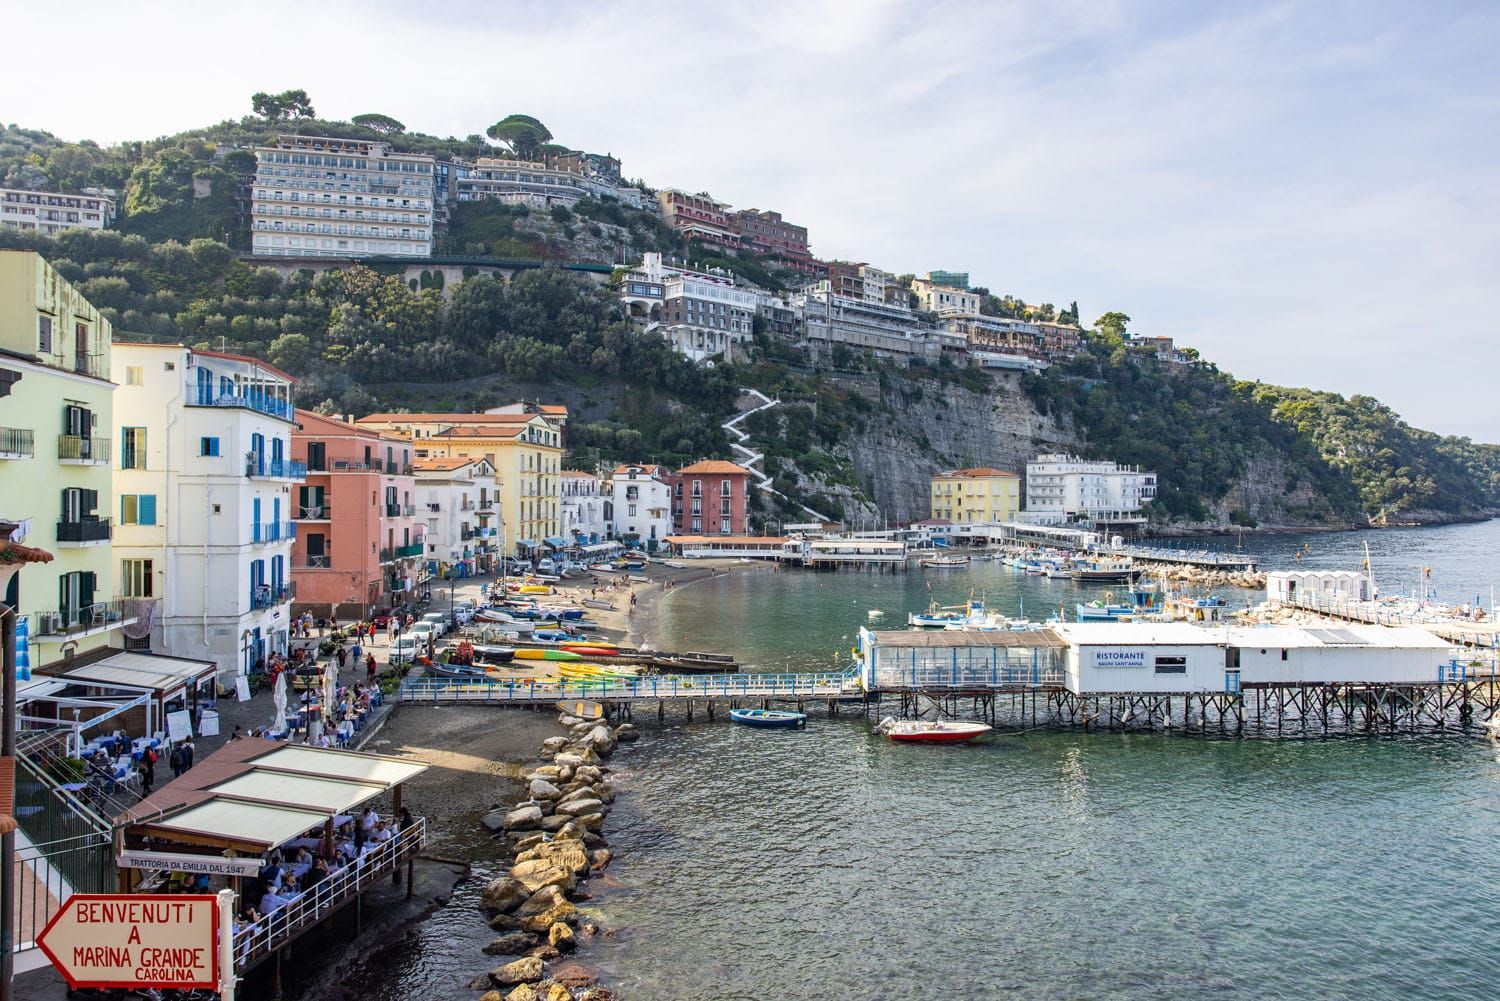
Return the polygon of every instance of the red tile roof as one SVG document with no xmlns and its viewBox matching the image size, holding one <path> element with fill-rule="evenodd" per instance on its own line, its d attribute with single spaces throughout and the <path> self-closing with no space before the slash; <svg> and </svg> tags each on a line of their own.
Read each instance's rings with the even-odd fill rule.
<svg viewBox="0 0 1500 1001">
<path fill-rule="evenodd" d="M 680 470 L 679 474 L 716 474 L 733 475 L 737 474 L 748 475 L 748 470 L 732 462 L 724 460 L 701 460 Z"/>
<path fill-rule="evenodd" d="M 995 477 L 1003 477 L 1018 478 L 1018 474 L 990 467 L 976 467 L 944 471 L 933 475 L 937 477 L 970 477 L 974 478 Z"/>
</svg>

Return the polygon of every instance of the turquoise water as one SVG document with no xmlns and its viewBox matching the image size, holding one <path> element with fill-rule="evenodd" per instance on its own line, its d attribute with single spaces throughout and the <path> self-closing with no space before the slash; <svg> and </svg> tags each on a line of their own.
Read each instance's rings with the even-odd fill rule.
<svg viewBox="0 0 1500 1001">
<path fill-rule="evenodd" d="M 1486 944 L 1500 909 L 1493 848 L 1500 823 L 1500 764 L 1494 744 L 1474 737 L 1304 740 L 1217 740 L 1177 736 L 1035 732 L 949 749 L 892 745 L 859 718 L 814 719 L 805 732 L 762 732 L 718 723 L 644 722 L 644 738 L 615 758 L 630 786 L 609 821 L 618 877 L 629 887 L 598 902 L 604 924 L 617 932 L 589 953 L 628 999 L 855 998 L 1464 998 L 1488 995 L 1500 978 L 1500 955 Z M 974 589 L 1002 611 L 1037 616 L 1100 590 L 1018 576 L 1001 566 L 984 564 L 945 574 L 746 574 L 683 588 L 663 605 L 660 645 L 728 650 L 763 668 L 809 669 L 841 664 L 855 630 L 877 608 L 892 628 L 930 599 L 957 604 Z M 1500 553 L 1500 524 L 1368 534 L 1376 571 L 1389 593 L 1404 572 L 1414 583 L 1429 564 L 1440 587 L 1487 591 Z M 1247 540 L 1274 569 L 1309 541 L 1305 565 L 1358 567 L 1365 533 Z"/>
</svg>

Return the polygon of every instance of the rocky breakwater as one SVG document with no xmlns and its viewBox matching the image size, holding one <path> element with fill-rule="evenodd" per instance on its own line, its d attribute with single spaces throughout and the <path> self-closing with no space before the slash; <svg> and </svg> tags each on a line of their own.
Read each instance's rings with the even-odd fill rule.
<svg viewBox="0 0 1500 1001">
<path fill-rule="evenodd" d="M 589 899 L 585 882 L 604 871 L 612 857 L 602 830 L 616 795 L 607 762 L 619 743 L 636 740 L 637 730 L 626 722 L 616 727 L 563 714 L 560 719 L 570 735 L 550 737 L 543 744 L 540 763 L 527 776 L 527 798 L 486 815 L 483 822 L 495 837 L 504 840 L 513 859 L 508 874 L 493 880 L 482 893 L 481 906 L 498 936 L 484 948 L 486 954 L 507 959 L 470 984 L 484 993 L 479 1001 L 614 1001 L 614 992 L 598 983 L 597 972 L 570 957 L 580 943 L 598 932 L 598 927 L 580 914 L 575 902 Z"/>
</svg>

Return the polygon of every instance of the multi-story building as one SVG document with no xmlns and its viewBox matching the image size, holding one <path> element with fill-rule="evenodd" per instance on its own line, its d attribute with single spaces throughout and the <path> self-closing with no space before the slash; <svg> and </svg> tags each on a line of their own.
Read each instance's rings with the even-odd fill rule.
<svg viewBox="0 0 1500 1001">
<path fill-rule="evenodd" d="M 1074 325 L 1047 321 L 1032 321 L 1032 325 L 1037 329 L 1046 356 L 1051 359 L 1062 360 L 1076 356 L 1081 346 L 1082 332 L 1080 328 Z"/>
<path fill-rule="evenodd" d="M 571 207 L 584 198 L 613 199 L 637 208 L 644 204 L 644 195 L 637 189 L 624 184 L 620 177 L 620 162 L 612 157 L 578 152 L 571 152 L 534 161 L 485 156 L 470 164 L 463 164 L 454 183 L 455 200 L 463 202 L 485 200 L 542 208 L 558 204 Z"/>
<path fill-rule="evenodd" d="M 950 522 L 955 525 L 974 524 L 993 524 L 1014 521 L 1020 506 L 1020 478 L 1014 473 L 990 467 L 975 467 L 934 473 L 931 478 L 931 518 Z"/>
<path fill-rule="evenodd" d="M 512 417 L 519 415 L 542 415 L 561 431 L 561 443 L 566 447 L 567 441 L 567 430 L 569 419 L 569 411 L 567 406 L 559 404 L 542 404 L 538 401 L 520 401 L 487 409 L 484 413 L 505 415 Z"/>
<path fill-rule="evenodd" d="M 968 290 L 970 286 L 970 273 L 941 270 L 929 271 L 926 277 L 929 282 L 936 285 L 963 290 Z"/>
<path fill-rule="evenodd" d="M 129 641 L 142 647 L 154 606 L 154 595 L 116 579 L 111 543 L 115 505 L 111 474 L 114 385 L 109 381 L 112 331 L 109 321 L 36 252 L 0 249 L 0 487 L 0 518 L 20 525 L 11 540 L 53 552 L 54 559 L 13 576 L 2 599 L 27 619 L 31 667 L 42 667 L 72 655 Z"/>
<path fill-rule="evenodd" d="M 701 460 L 665 477 L 671 489 L 673 529 L 675 534 L 744 535 L 748 533 L 748 492 L 749 470 L 732 462 L 721 460 Z"/>
<path fill-rule="evenodd" d="M 500 515 L 512 552 L 525 556 L 535 556 L 542 546 L 562 547 L 559 477 L 562 452 L 562 420 L 544 413 L 488 414 L 383 413 L 370 415 L 357 421 L 359 427 L 404 437 L 418 457 L 449 456 L 489 459 L 495 470 L 500 496 Z"/>
<path fill-rule="evenodd" d="M 1145 522 L 1142 507 L 1156 496 L 1156 474 L 1133 466 L 1121 466 L 1111 461 L 1089 460 L 1062 453 L 1042 454 L 1026 465 L 1026 508 L 1028 519 L 1049 524 L 1083 521 L 1103 525 L 1130 525 Z"/>
<path fill-rule="evenodd" d="M 806 227 L 786 222 L 779 212 L 751 209 L 738 210 L 730 218 L 731 226 L 744 245 L 760 253 L 772 256 L 789 266 L 811 274 L 816 270 L 809 248 Z"/>
<path fill-rule="evenodd" d="M 385 142 L 282 134 L 274 147 L 256 147 L 257 165 L 251 207 L 252 250 L 255 255 L 303 257 L 430 257 L 434 243 L 436 159 L 432 156 L 394 152 Z"/>
<path fill-rule="evenodd" d="M 616 537 L 632 545 L 639 545 L 653 552 L 672 533 L 672 490 L 665 478 L 667 473 L 660 466 L 652 464 L 628 464 L 617 467 L 611 476 L 614 506 L 614 525 Z"/>
<path fill-rule="evenodd" d="M 608 538 L 613 517 L 612 497 L 605 494 L 603 480 L 596 474 L 584 471 L 563 469 L 560 474 L 562 536 L 571 544 L 596 544 Z"/>
<path fill-rule="evenodd" d="M 221 676 L 248 672 L 262 657 L 287 651 L 289 612 L 294 593 L 291 554 L 297 526 L 292 508 L 306 471 L 292 456 L 291 438 L 294 427 L 293 377 L 257 359 L 175 345 L 114 343 L 110 368 L 117 387 L 113 410 L 119 434 L 113 484 L 117 500 L 113 552 L 122 589 L 129 595 L 156 598 L 161 605 L 152 627 L 152 648 L 175 656 L 214 661 Z"/>
<path fill-rule="evenodd" d="M 865 297 L 855 298 L 830 293 L 828 282 L 821 282 L 791 299 L 794 307 L 801 310 L 806 342 L 815 352 L 822 353 L 839 344 L 884 358 L 935 360 L 941 355 L 942 345 L 935 330 L 922 324 L 912 312 L 903 305 L 890 305 Z"/>
<path fill-rule="evenodd" d="M 794 343 L 804 340 L 803 317 L 801 309 L 787 298 L 767 293 L 757 293 L 757 315 L 761 318 L 766 334 Z"/>
<path fill-rule="evenodd" d="M 751 340 L 757 304 L 756 292 L 738 287 L 731 275 L 691 270 L 665 265 L 659 253 L 646 253 L 640 267 L 628 273 L 621 283 L 621 297 L 646 330 L 656 329 L 680 353 L 697 362 L 719 355 L 733 359 L 737 347 Z M 642 293 L 662 289 L 659 305 L 650 295 Z"/>
<path fill-rule="evenodd" d="M 497 489 L 494 467 L 487 458 L 428 456 L 414 459 L 418 515 L 426 524 L 426 555 L 429 562 L 463 566 L 466 574 L 486 572 L 493 563 L 498 552 L 500 532 L 499 519 L 494 499 Z"/>
<path fill-rule="evenodd" d="M 929 279 L 918 278 L 913 281 L 912 292 L 917 298 L 920 309 L 943 316 L 948 315 L 980 315 L 982 298 L 979 294 L 955 287 L 937 284 Z"/>
<path fill-rule="evenodd" d="M 1037 325 L 1032 322 L 985 315 L 950 312 L 940 317 L 939 324 L 948 332 L 964 338 L 971 363 L 985 368 L 1019 370 L 1035 370 L 1047 368 L 1048 358 L 1041 333 Z"/>
<path fill-rule="evenodd" d="M 675 189 L 666 189 L 659 192 L 657 197 L 665 220 L 674 230 L 688 238 L 737 248 L 742 243 L 729 214 L 730 205 L 717 201 L 705 193 L 691 194 Z"/>
<path fill-rule="evenodd" d="M 88 188 L 77 194 L 48 192 L 23 189 L 0 188 L 0 225 L 51 235 L 69 228 L 102 229 L 112 225 L 115 215 L 114 192 Z"/>
<path fill-rule="evenodd" d="M 406 602 L 424 577 L 425 521 L 417 519 L 412 447 L 409 441 L 306 410 L 297 410 L 292 442 L 294 458 L 306 464 L 306 483 L 297 488 L 294 516 L 299 525 L 292 553 L 292 573 L 296 588 L 294 612 L 335 613 L 341 618 L 364 617 L 376 609 Z"/>
</svg>

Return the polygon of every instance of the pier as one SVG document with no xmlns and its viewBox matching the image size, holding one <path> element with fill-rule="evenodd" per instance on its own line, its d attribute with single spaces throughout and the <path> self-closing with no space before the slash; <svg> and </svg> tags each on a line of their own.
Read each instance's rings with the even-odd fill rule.
<svg viewBox="0 0 1500 1001">
<path fill-rule="evenodd" d="M 1423 629 L 1447 641 L 1467 647 L 1495 649 L 1500 646 L 1500 625 L 1493 621 L 1479 622 L 1436 616 L 1375 601 L 1304 591 L 1270 599 L 1268 603 L 1273 609 L 1286 608 L 1312 612 L 1331 619 L 1389 626 L 1405 626 Z"/>
<path fill-rule="evenodd" d="M 1249 554 L 1126 543 L 1118 536 L 1110 537 L 1094 530 L 1017 522 L 959 525 L 953 532 L 955 538 L 974 544 L 1018 547 L 1022 549 L 1058 548 L 1117 558 L 1130 558 L 1156 564 L 1225 573 L 1255 573 L 1259 566 L 1258 558 Z"/>
</svg>

